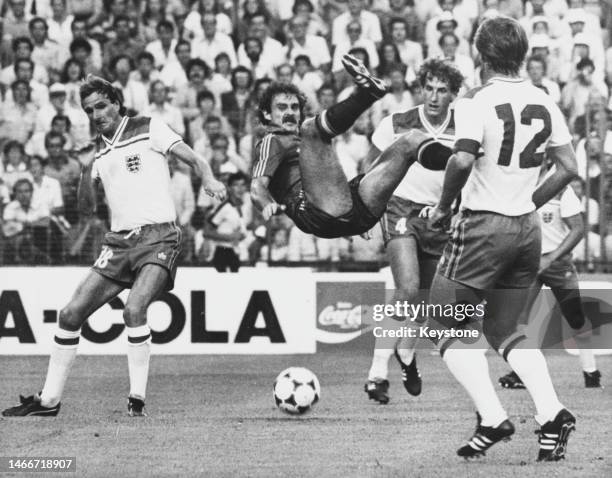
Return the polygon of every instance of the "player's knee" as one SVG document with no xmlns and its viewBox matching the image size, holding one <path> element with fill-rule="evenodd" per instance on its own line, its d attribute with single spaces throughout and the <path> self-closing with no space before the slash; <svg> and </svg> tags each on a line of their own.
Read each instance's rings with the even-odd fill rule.
<svg viewBox="0 0 612 478">
<path fill-rule="evenodd" d="M 133 304 L 129 303 L 124 307 L 123 314 L 123 318 L 126 325 L 130 327 L 135 327 L 145 325 L 146 321 L 146 308 L 138 304 Z"/>
<path fill-rule="evenodd" d="M 85 319 L 82 315 L 77 309 L 78 308 L 69 305 L 60 310 L 59 317 L 59 328 L 66 330 L 73 331 L 78 330 L 81 326 Z"/>
<path fill-rule="evenodd" d="M 303 123 L 300 128 L 300 136 L 304 139 L 320 139 L 320 132 L 317 126 L 314 118 L 307 118 Z"/>
</svg>

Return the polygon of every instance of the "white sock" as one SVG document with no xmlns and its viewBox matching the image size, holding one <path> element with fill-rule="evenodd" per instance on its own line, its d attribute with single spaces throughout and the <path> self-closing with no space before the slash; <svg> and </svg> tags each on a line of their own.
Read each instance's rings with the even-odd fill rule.
<svg viewBox="0 0 612 478">
<path fill-rule="evenodd" d="M 486 349 L 465 349 L 449 347 L 444 354 L 443 358 L 449 369 L 454 376 L 469 394 L 482 418 L 482 425 L 496 427 L 508 417 L 500 402 L 490 378 L 488 364 L 485 354 Z"/>
<path fill-rule="evenodd" d="M 397 346 L 398 355 L 404 364 L 409 365 L 412 361 L 414 357 L 416 345 L 418 340 L 419 339 L 411 337 L 401 338 Z"/>
<path fill-rule="evenodd" d="M 135 327 L 127 327 L 128 339 L 128 363 L 130 383 L 130 396 L 144 400 L 146 395 L 146 390 L 150 356 L 150 345 L 151 339 L 150 328 L 146 325 Z"/>
<path fill-rule="evenodd" d="M 368 380 L 387 379 L 388 375 L 388 363 L 390 358 L 393 353 L 393 349 L 375 347 L 371 367 L 368 376 Z"/>
<path fill-rule="evenodd" d="M 541 425 L 554 419 L 558 412 L 564 407 L 559 401 L 551 380 L 545 359 L 541 351 L 537 349 L 528 349 L 514 348 L 506 355 L 506 360 L 522 381 L 533 399 L 537 412 L 535 419 Z"/>
<path fill-rule="evenodd" d="M 58 404 L 61 399 L 66 380 L 69 374 L 76 355 L 80 336 L 80 329 L 76 331 L 69 331 L 60 328 L 56 333 L 54 340 L 54 347 L 51 353 L 46 379 L 41 395 L 41 405 L 45 407 L 52 407 Z"/>
<path fill-rule="evenodd" d="M 593 349 L 589 348 L 580 348 L 579 351 L 579 357 L 581 366 L 583 371 L 589 373 L 595 372 L 597 370 L 596 361 Z"/>
</svg>

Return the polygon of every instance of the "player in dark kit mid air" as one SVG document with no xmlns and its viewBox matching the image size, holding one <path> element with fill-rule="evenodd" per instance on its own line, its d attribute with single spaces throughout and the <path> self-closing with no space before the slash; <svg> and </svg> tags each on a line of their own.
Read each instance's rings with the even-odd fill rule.
<svg viewBox="0 0 612 478">
<path fill-rule="evenodd" d="M 342 60 L 345 68 L 357 85 L 353 93 L 345 100 L 304 121 L 303 113 L 305 98 L 296 86 L 274 83 L 267 89 L 260 102 L 259 111 L 260 119 L 267 127 L 267 133 L 255 146 L 251 190 L 254 202 L 260 207 L 266 220 L 282 208 L 302 231 L 324 238 L 358 235 L 366 232 L 374 226 L 382 215 L 393 192 L 417 157 L 424 164 L 442 162 L 450 156 L 450 149 L 441 145 L 424 132 L 413 130 L 402 136 L 383 152 L 366 175 L 360 175 L 348 181 L 331 145 L 331 138 L 347 131 L 359 116 L 387 92 L 382 81 L 372 76 L 361 62 L 348 54 Z"/>
</svg>

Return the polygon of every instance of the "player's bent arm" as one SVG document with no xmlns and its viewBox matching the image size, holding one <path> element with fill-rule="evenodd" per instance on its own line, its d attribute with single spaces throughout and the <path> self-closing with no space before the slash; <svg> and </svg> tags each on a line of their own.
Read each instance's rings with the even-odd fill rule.
<svg viewBox="0 0 612 478">
<path fill-rule="evenodd" d="M 270 178 L 266 176 L 261 176 L 253 179 L 251 183 L 251 194 L 253 202 L 261 211 L 267 206 L 276 202 L 272 197 L 268 189 L 268 186 L 270 182 Z"/>
<path fill-rule="evenodd" d="M 381 151 L 373 144 L 372 144 L 365 159 L 364 160 L 362 166 L 362 172 L 366 173 L 370 171 L 377 160 L 381 156 Z"/>
<path fill-rule="evenodd" d="M 202 181 L 202 185 L 207 194 L 220 200 L 224 200 L 226 196 L 226 190 L 225 185 L 216 179 L 209 164 L 205 160 L 200 160 L 190 146 L 181 141 L 171 147 L 169 152 L 174 155 L 177 159 L 191 167 L 195 173 Z"/>
<path fill-rule="evenodd" d="M 445 173 L 442 194 L 437 208 L 443 211 L 450 211 L 452 205 L 465 185 L 469 177 L 476 158 L 474 154 L 463 151 L 457 151 L 451 157 L 448 162 Z"/>
<path fill-rule="evenodd" d="M 574 150 L 570 143 L 565 145 L 552 147 L 547 149 L 546 154 L 548 158 L 552 159 L 556 167 L 556 171 L 545 180 L 536 190 L 532 196 L 532 200 L 535 205 L 536 209 L 538 209 L 549 201 L 574 179 L 578 178 L 577 165 Z"/>
<path fill-rule="evenodd" d="M 569 253 L 575 248 L 584 236 L 585 230 L 583 217 L 580 213 L 563 219 L 568 226 L 570 230 L 560 245 L 548 255 L 551 262 L 552 262 Z"/>
</svg>

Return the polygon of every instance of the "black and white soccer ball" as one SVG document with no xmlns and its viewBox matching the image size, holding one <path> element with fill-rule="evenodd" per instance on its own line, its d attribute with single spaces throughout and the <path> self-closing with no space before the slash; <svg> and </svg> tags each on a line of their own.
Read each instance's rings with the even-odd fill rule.
<svg viewBox="0 0 612 478">
<path fill-rule="evenodd" d="M 319 381 L 314 373 L 307 369 L 302 367 L 290 367 L 280 373 L 276 379 L 274 384 L 273 395 L 277 407 L 283 411 L 290 414 L 302 414 L 311 409 L 314 404 L 319 400 L 321 394 Z"/>
</svg>

